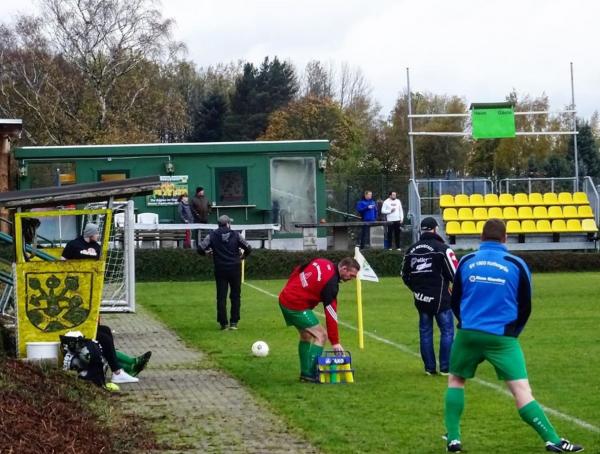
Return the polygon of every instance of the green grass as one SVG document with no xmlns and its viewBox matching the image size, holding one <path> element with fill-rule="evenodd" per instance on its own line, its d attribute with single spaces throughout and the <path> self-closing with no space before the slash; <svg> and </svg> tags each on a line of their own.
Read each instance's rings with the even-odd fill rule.
<svg viewBox="0 0 600 454">
<path fill-rule="evenodd" d="M 138 301 L 153 312 L 188 343 L 208 353 L 214 362 L 244 383 L 276 412 L 325 452 L 421 453 L 444 452 L 443 401 L 445 378 L 425 376 L 418 352 L 417 314 L 410 294 L 398 278 L 387 278 L 378 283 L 363 283 L 365 330 L 402 347 L 386 343 L 366 335 L 364 352 L 359 350 L 356 331 L 340 327 L 342 345 L 352 352 L 355 381 L 353 385 L 314 385 L 298 383 L 297 333 L 294 328 L 286 328 L 275 298 L 247 286 L 242 287 L 242 318 L 239 331 L 219 331 L 216 320 L 214 283 L 146 283 L 137 285 Z M 600 426 L 600 300 L 600 279 L 597 273 L 563 273 L 534 275 L 533 314 L 521 338 L 534 395 L 544 405 L 596 426 Z M 510 397 L 479 383 L 469 382 L 466 391 L 466 407 L 462 423 L 464 445 L 469 453 L 511 453 L 546 452 L 537 434 L 520 420 Z M 600 434 L 554 415 L 549 415 L 560 435 L 585 445 L 587 452 L 600 452 Z M 356 327 L 355 284 L 340 285 L 339 316 L 341 321 Z M 250 352 L 250 345 L 257 339 L 266 340 L 271 350 L 267 358 L 254 358 Z M 284 284 L 284 280 L 250 281 L 250 284 L 276 295 Z M 487 363 L 479 367 L 477 378 L 502 387 Z"/>
</svg>

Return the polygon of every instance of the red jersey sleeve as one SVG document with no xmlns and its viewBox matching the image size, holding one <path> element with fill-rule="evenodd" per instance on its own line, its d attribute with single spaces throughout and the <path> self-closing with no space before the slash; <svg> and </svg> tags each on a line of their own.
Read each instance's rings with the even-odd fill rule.
<svg viewBox="0 0 600 454">
<path fill-rule="evenodd" d="M 339 342 L 338 322 L 337 315 L 337 301 L 333 300 L 330 304 L 325 304 L 324 307 L 328 337 L 332 345 L 340 343 Z"/>
</svg>

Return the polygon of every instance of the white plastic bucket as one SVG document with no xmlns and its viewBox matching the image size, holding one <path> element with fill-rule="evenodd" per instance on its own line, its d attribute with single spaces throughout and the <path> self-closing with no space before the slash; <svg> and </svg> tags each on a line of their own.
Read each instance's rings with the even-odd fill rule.
<svg viewBox="0 0 600 454">
<path fill-rule="evenodd" d="M 42 360 L 57 363 L 58 359 L 58 355 L 60 342 L 29 342 L 26 344 L 27 348 L 27 356 L 28 360 Z"/>
</svg>

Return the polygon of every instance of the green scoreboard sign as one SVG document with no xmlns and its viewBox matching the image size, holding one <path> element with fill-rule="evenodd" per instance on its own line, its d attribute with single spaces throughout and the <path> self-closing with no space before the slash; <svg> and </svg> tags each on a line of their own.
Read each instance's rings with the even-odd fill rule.
<svg viewBox="0 0 600 454">
<path fill-rule="evenodd" d="M 511 103 L 480 103 L 471 105 L 472 135 L 474 139 L 515 138 L 515 129 L 514 108 Z"/>
</svg>

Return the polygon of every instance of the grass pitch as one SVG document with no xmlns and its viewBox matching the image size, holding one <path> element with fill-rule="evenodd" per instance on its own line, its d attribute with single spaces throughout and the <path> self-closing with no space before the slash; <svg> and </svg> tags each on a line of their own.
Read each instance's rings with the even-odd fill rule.
<svg viewBox="0 0 600 454">
<path fill-rule="evenodd" d="M 142 283 L 137 285 L 138 301 L 153 312 L 189 344 L 205 351 L 221 367 L 245 384 L 270 407 L 301 432 L 316 446 L 326 452 L 421 453 L 444 452 L 443 398 L 446 385 L 445 377 L 425 377 L 418 351 L 418 319 L 410 294 L 398 278 L 385 278 L 379 283 L 363 282 L 365 350 L 359 351 L 356 330 L 355 282 L 341 284 L 338 305 L 342 346 L 352 352 L 356 383 L 348 385 L 313 385 L 298 383 L 299 367 L 297 353 L 298 336 L 295 328 L 286 328 L 275 297 L 284 284 L 284 280 L 250 281 L 242 289 L 242 318 L 239 331 L 219 331 L 216 319 L 214 283 Z M 600 278 L 597 273 L 535 274 L 533 313 L 521 338 L 534 395 L 539 402 L 549 408 L 548 415 L 561 436 L 584 445 L 587 452 L 600 453 Z M 545 453 L 543 443 L 535 432 L 520 420 L 511 398 L 506 395 L 503 383 L 497 380 L 491 366 L 484 364 L 478 369 L 477 380 L 468 382 L 466 390 L 466 406 L 462 421 L 463 445 L 469 453 Z M 265 358 L 253 358 L 250 349 L 252 342 L 261 339 L 270 345 L 270 355 Z"/>
</svg>

